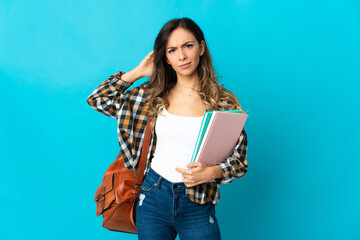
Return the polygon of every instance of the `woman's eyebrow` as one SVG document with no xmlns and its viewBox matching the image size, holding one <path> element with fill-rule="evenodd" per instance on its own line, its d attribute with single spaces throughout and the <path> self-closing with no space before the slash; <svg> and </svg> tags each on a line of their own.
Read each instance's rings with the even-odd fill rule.
<svg viewBox="0 0 360 240">
<path fill-rule="evenodd" d="M 182 46 L 183 46 L 191 42 L 195 42 L 193 41 L 188 41 L 182 44 Z M 169 47 L 166 49 L 173 48 L 177 48 L 175 47 Z"/>
</svg>

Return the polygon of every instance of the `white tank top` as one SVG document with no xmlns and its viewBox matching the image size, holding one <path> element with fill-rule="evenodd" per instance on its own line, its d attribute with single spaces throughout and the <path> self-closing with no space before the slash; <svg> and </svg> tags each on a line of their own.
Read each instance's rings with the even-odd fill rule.
<svg viewBox="0 0 360 240">
<path fill-rule="evenodd" d="M 175 170 L 176 167 L 187 169 L 186 164 L 190 163 L 201 123 L 203 117 L 188 117 L 171 114 L 164 107 L 161 112 L 164 116 L 158 115 L 155 126 L 155 130 L 157 138 L 156 149 L 151 164 L 151 168 L 156 172 L 169 181 L 174 182 L 182 182 L 182 174 Z"/>
</svg>

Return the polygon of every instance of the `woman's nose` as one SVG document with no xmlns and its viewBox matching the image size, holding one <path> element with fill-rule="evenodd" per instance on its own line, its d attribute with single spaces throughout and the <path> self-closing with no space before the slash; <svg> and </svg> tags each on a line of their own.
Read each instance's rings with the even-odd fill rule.
<svg viewBox="0 0 360 240">
<path fill-rule="evenodd" d="M 186 56 L 184 51 L 181 47 L 179 51 L 178 50 L 179 54 L 179 60 L 182 60 L 186 58 Z"/>
</svg>

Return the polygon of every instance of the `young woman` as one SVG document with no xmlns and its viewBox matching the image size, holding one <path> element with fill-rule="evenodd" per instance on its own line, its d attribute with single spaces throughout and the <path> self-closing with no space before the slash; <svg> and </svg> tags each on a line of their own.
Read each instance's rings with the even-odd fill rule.
<svg viewBox="0 0 360 240">
<path fill-rule="evenodd" d="M 201 162 L 189 163 L 200 127 L 202 117 L 206 111 L 230 109 L 242 109 L 235 95 L 230 92 L 217 82 L 210 56 L 203 33 L 197 24 L 189 18 L 182 18 L 169 20 L 161 29 L 155 41 L 154 49 L 143 59 L 137 67 L 127 73 L 120 71 L 111 76 L 92 92 L 87 101 L 94 109 L 118 120 L 118 130 L 119 142 L 125 166 L 136 171 L 144 136 L 144 131 L 148 120 L 151 119 L 152 136 L 144 174 L 145 178 L 141 188 L 141 192 L 137 210 L 136 220 L 139 239 L 175 239 L 178 233 L 181 240 L 194 239 L 221 239 L 218 223 L 215 213 L 215 206 L 219 200 L 219 185 L 232 182 L 236 178 L 244 177 L 248 166 L 246 158 L 247 148 L 247 136 L 245 130 L 242 131 L 231 156 L 214 166 L 207 166 Z M 126 91 L 135 81 L 144 77 L 150 78 L 145 83 Z M 209 181 L 215 178 L 215 182 Z"/>
</svg>

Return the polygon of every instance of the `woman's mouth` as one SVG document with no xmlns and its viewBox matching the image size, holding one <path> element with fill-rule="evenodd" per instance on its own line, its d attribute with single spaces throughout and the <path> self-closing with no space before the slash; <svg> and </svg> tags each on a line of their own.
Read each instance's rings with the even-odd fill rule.
<svg viewBox="0 0 360 240">
<path fill-rule="evenodd" d="M 182 68 L 187 68 L 190 64 L 191 62 L 185 64 L 178 66 Z"/>
</svg>

